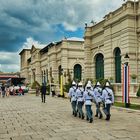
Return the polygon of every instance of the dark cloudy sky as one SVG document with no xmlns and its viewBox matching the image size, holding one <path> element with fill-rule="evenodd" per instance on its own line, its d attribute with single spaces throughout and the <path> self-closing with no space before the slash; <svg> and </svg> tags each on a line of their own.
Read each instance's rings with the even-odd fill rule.
<svg viewBox="0 0 140 140">
<path fill-rule="evenodd" d="M 19 63 L 19 57 L 18 53 L 20 52 L 22 48 L 26 47 L 30 48 L 33 42 L 38 43 L 47 44 L 52 41 L 56 41 L 60 40 L 64 37 L 73 37 L 71 36 L 79 37 L 83 38 L 84 28 L 84 22 L 90 23 L 91 20 L 98 21 L 102 20 L 105 15 L 109 12 L 121 6 L 124 1 L 122 0 L 0 0 L 0 71 L 9 72 L 15 72 L 20 70 Z"/>
</svg>

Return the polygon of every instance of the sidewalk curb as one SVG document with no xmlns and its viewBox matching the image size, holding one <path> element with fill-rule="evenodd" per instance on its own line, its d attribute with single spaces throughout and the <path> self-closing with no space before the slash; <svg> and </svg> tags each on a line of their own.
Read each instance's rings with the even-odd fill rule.
<svg viewBox="0 0 140 140">
<path fill-rule="evenodd" d="M 120 107 L 114 106 L 112 106 L 112 108 L 119 109 L 127 111 L 139 112 L 140 114 L 140 110 L 138 110 L 127 108 Z"/>
</svg>

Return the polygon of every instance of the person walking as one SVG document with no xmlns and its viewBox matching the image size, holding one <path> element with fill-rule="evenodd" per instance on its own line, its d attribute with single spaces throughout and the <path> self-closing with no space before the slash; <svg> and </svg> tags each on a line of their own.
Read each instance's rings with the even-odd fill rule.
<svg viewBox="0 0 140 140">
<path fill-rule="evenodd" d="M 10 94 L 10 90 L 8 85 L 7 84 L 6 91 L 6 95 L 8 98 Z"/>
<path fill-rule="evenodd" d="M 4 82 L 1 87 L 1 91 L 3 99 L 5 97 L 6 89 L 5 84 L 4 86 Z"/>
<path fill-rule="evenodd" d="M 55 85 L 52 84 L 51 87 L 52 97 L 56 96 L 55 95 Z"/>
<path fill-rule="evenodd" d="M 114 102 L 114 95 L 113 91 L 110 86 L 109 82 L 107 81 L 105 85 L 105 88 L 103 89 L 101 98 L 102 98 L 104 103 L 104 107 L 103 110 L 106 116 L 106 120 L 109 121 L 110 119 L 111 113 L 110 115 L 110 110 L 111 106 Z"/>
<path fill-rule="evenodd" d="M 36 96 L 39 96 L 40 89 L 38 85 L 36 85 Z"/>
<path fill-rule="evenodd" d="M 100 120 L 103 116 L 101 111 L 100 108 L 102 101 L 101 97 L 102 93 L 102 90 L 100 82 L 97 82 L 97 83 L 94 88 L 93 93 L 94 91 L 94 96 L 96 107 L 96 112 L 95 117 L 98 117 L 99 114 L 99 118 Z"/>
<path fill-rule="evenodd" d="M 40 88 L 41 94 L 41 98 L 43 103 L 45 103 L 46 97 L 46 92 L 47 88 L 45 84 L 46 83 L 42 83 L 41 90 Z"/>
<path fill-rule="evenodd" d="M 68 96 L 70 97 L 70 100 L 73 112 L 72 114 L 76 117 L 77 116 L 77 112 L 76 107 L 77 101 L 76 94 L 77 86 L 74 80 L 72 83 L 72 86 L 69 90 Z"/>
<path fill-rule="evenodd" d="M 23 88 L 22 90 L 21 86 L 19 86 L 18 93 L 19 96 L 22 96 L 23 94 Z"/>
<path fill-rule="evenodd" d="M 87 121 L 89 121 L 89 123 L 92 123 L 93 121 L 93 112 L 91 108 L 92 104 L 93 96 L 93 91 L 90 89 L 92 88 L 90 84 L 87 84 L 86 86 L 86 90 L 84 92 L 84 99 L 86 111 Z"/>
<path fill-rule="evenodd" d="M 85 119 L 84 118 L 84 114 L 82 108 L 83 108 L 84 100 L 83 96 L 84 92 L 83 84 L 80 82 L 78 83 L 78 87 L 76 91 L 77 105 L 78 115 L 79 113 L 79 118 Z"/>
</svg>

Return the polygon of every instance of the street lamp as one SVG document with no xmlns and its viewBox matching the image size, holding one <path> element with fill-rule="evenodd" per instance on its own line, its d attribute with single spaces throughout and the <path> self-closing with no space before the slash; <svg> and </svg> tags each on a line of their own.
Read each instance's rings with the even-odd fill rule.
<svg viewBox="0 0 140 140">
<path fill-rule="evenodd" d="M 127 52 L 124 57 L 124 64 L 128 65 L 129 61 L 129 56 Z"/>
<path fill-rule="evenodd" d="M 129 93 L 129 67 L 128 62 L 129 64 L 129 58 L 128 53 L 126 53 L 124 59 L 123 75 L 123 102 L 125 103 L 125 107 L 128 108 L 130 106 Z"/>
</svg>

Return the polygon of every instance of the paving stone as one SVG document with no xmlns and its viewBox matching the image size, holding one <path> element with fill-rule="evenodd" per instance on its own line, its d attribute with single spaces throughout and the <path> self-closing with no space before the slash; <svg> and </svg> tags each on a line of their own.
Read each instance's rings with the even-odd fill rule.
<svg viewBox="0 0 140 140">
<path fill-rule="evenodd" d="M 113 107 L 111 109 L 111 119 L 109 122 L 105 121 L 105 114 L 103 119 L 94 118 L 93 123 L 89 123 L 85 120 L 86 119 L 82 120 L 77 117 L 73 117 L 71 113 L 71 105 L 68 99 L 60 98 L 55 98 L 48 96 L 46 103 L 42 103 L 40 97 L 36 97 L 35 95 L 27 95 L 19 97 L 20 96 L 11 96 L 8 98 L 3 98 L 5 99 L 0 98 L 0 140 L 95 140 L 138 140 L 140 136 L 139 130 L 140 126 L 140 111 L 135 111 L 129 110 Z M 95 106 L 93 104 L 92 108 L 95 115 Z M 85 106 L 83 109 L 85 113 Z"/>
</svg>

